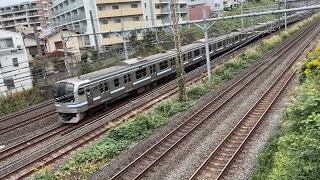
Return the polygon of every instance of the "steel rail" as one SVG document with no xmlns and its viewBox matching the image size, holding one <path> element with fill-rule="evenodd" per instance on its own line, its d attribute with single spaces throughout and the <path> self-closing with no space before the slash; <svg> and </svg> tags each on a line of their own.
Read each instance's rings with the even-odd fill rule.
<svg viewBox="0 0 320 180">
<path fill-rule="evenodd" d="M 302 49 L 302 51 L 294 57 L 292 62 L 288 66 L 269 87 L 265 92 L 259 99 L 241 119 L 237 124 L 209 156 L 200 166 L 192 176 L 189 180 L 202 179 L 201 174 L 206 173 L 206 178 L 215 179 L 220 179 L 226 171 L 227 169 L 248 140 L 261 122 L 266 114 L 272 106 L 278 97 L 296 72 L 296 69 L 290 72 L 291 68 L 301 54 L 301 53 L 309 44 L 308 42 Z M 286 81 L 282 85 L 280 80 Z M 319 25 L 320 23 L 318 22 L 315 27 Z M 316 34 L 320 33 L 318 29 Z M 314 29 L 310 29 L 307 33 L 312 30 Z M 243 133 L 247 131 L 247 134 Z M 216 175 L 216 177 L 212 176 Z"/>
<path fill-rule="evenodd" d="M 227 89 L 199 110 L 189 118 L 183 123 L 169 133 L 128 165 L 110 179 L 125 179 L 127 173 L 130 179 L 137 179 L 141 178 L 146 171 L 168 153 L 172 149 L 186 137 L 201 124 L 211 116 L 215 112 L 234 96 L 249 83 L 259 75 L 263 71 L 269 67 L 269 65 L 262 70 L 254 77 L 248 82 L 244 85 L 230 97 L 222 102 L 223 103 L 213 110 L 209 109 L 210 113 L 203 118 L 197 122 L 195 119 L 198 114 L 201 118 L 201 113 L 205 111 L 212 103 L 217 101 L 221 97 L 232 89 L 236 85 L 241 82 L 244 78 L 248 76 L 262 65 L 261 63 L 260 66 L 258 66 L 254 69 L 248 73 L 242 78 Z M 299 39 L 294 39 L 290 41 L 289 46 L 285 46 L 285 47 L 278 50 L 274 55 L 284 49 L 287 49 L 276 58 L 275 57 L 270 65 L 278 59 L 282 55 L 291 47 L 303 37 L 305 31 L 311 28 L 309 27 L 299 34 Z M 139 172 L 133 172 L 129 169 L 134 169 L 136 167 Z M 146 163 L 142 163 L 145 158 Z M 165 147 L 161 149 L 161 145 Z M 155 157 L 151 157 L 153 153 Z M 268 58 L 264 62 L 270 59 Z M 140 169 L 139 166 L 139 161 L 140 162 Z M 182 128 L 186 127 L 186 129 Z M 173 136 L 176 135 L 176 137 Z"/>
<path fill-rule="evenodd" d="M 222 59 L 226 56 L 239 49 L 240 48 L 242 48 L 245 44 L 249 43 L 260 36 L 260 35 L 257 36 L 250 39 L 244 43 L 237 46 L 233 49 L 232 49 L 223 55 L 217 58 L 216 60 L 218 60 Z M 198 75 L 204 70 L 200 68 L 205 68 L 205 65 L 201 66 L 195 70 L 192 71 L 185 75 L 187 77 L 194 75 Z M 172 81 L 162 86 L 167 87 L 169 85 L 169 87 L 175 87 L 176 86 L 174 81 Z M 85 125 L 93 124 L 93 123 L 98 121 L 102 118 L 106 117 L 108 114 L 98 118 L 94 121 L 90 122 L 87 124 Z M 195 79 L 198 80 L 202 77 L 199 78 L 198 76 L 196 77 L 192 77 L 187 81 L 191 81 Z M 152 93 L 152 92 L 149 93 L 145 95 L 153 94 Z M 121 107 L 120 109 L 116 109 L 119 111 L 121 111 Z M 25 174 L 27 175 L 31 173 L 31 172 L 27 173 Z M 132 104 L 136 103 L 134 100 Z M 4 167 L 3 165 L 0 169 Z M 105 133 L 105 131 L 101 132 L 104 133 Z M 159 87 L 157 90 L 159 91 Z M 170 90 L 175 89 L 173 88 Z M 170 85 L 171 82 L 172 85 Z M 26 143 L 28 142 L 23 142 Z M 9 155 L 4 155 L 7 156 Z M 214 63 L 213 61 L 212 63 Z M 168 91 L 170 91 L 169 89 Z M 145 97 L 144 95 L 143 97 Z M 142 99 L 141 97 L 140 99 Z M 13 146 L 12 148 L 14 148 Z M 18 151 L 20 151 L 19 149 Z M 29 162 L 28 164 L 30 164 Z M 21 169 L 20 167 L 19 169 Z M 12 174 L 11 172 L 10 174 Z"/>
</svg>

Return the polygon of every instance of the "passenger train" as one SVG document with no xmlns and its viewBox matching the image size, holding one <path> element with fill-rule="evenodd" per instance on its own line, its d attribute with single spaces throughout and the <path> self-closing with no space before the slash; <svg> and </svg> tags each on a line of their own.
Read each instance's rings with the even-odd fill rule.
<svg viewBox="0 0 320 180">
<path fill-rule="evenodd" d="M 116 66 L 94 72 L 76 77 L 67 79 L 60 81 L 55 84 L 55 104 L 56 110 L 59 114 L 60 120 L 65 123 L 77 123 L 86 116 L 87 111 L 105 103 L 109 103 L 121 97 L 125 97 L 132 93 L 143 92 L 148 86 L 155 85 L 159 80 L 175 74 L 175 62 L 176 50 L 171 50 L 166 52 L 147 57 L 137 63 L 132 63 L 126 66 Z M 278 28 L 283 25 L 285 20 L 281 19 L 276 21 L 261 24 L 254 27 L 230 33 L 216 38 L 210 39 L 209 44 L 210 57 L 223 52 L 268 32 L 274 28 Z M 205 63 L 205 48 L 203 42 L 199 41 L 192 44 L 184 46 L 182 48 L 184 68 L 188 68 Z M 292 23 L 301 19 L 305 16 L 301 13 L 299 14 L 288 16 L 288 23 Z"/>
</svg>

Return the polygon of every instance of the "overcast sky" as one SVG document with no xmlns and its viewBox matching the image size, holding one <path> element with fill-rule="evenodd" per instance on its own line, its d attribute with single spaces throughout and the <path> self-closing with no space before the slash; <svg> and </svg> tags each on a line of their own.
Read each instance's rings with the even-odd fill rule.
<svg viewBox="0 0 320 180">
<path fill-rule="evenodd" d="M 19 3 L 24 2 L 29 0 L 0 0 L 0 7 L 10 5 Z"/>
</svg>

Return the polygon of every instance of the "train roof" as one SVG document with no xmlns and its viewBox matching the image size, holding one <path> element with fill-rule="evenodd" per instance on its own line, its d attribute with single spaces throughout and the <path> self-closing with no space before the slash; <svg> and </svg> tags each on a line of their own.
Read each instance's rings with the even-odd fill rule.
<svg viewBox="0 0 320 180">
<path fill-rule="evenodd" d="M 77 83 L 82 82 L 88 80 L 90 81 L 97 78 L 98 77 L 112 73 L 117 72 L 121 70 L 123 70 L 129 67 L 131 65 L 124 65 L 120 66 L 114 66 L 100 70 L 96 71 L 90 73 L 75 77 L 67 79 L 58 82 L 64 82 Z"/>
</svg>

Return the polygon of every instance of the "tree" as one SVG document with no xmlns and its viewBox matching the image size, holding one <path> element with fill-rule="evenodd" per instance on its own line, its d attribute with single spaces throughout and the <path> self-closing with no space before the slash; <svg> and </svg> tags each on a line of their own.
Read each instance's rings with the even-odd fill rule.
<svg viewBox="0 0 320 180">
<path fill-rule="evenodd" d="M 185 74 L 183 66 L 183 59 L 181 49 L 181 39 L 179 30 L 178 25 L 179 20 L 179 16 L 177 16 L 176 9 L 176 0 L 171 0 L 171 5 L 170 7 L 172 12 L 171 14 L 171 18 L 173 22 L 173 29 L 172 27 L 173 32 L 175 45 L 177 53 L 176 58 L 176 69 L 178 81 L 179 95 L 179 100 L 181 101 L 185 101 L 187 100 L 187 96 L 185 83 L 184 74 Z"/>
</svg>

